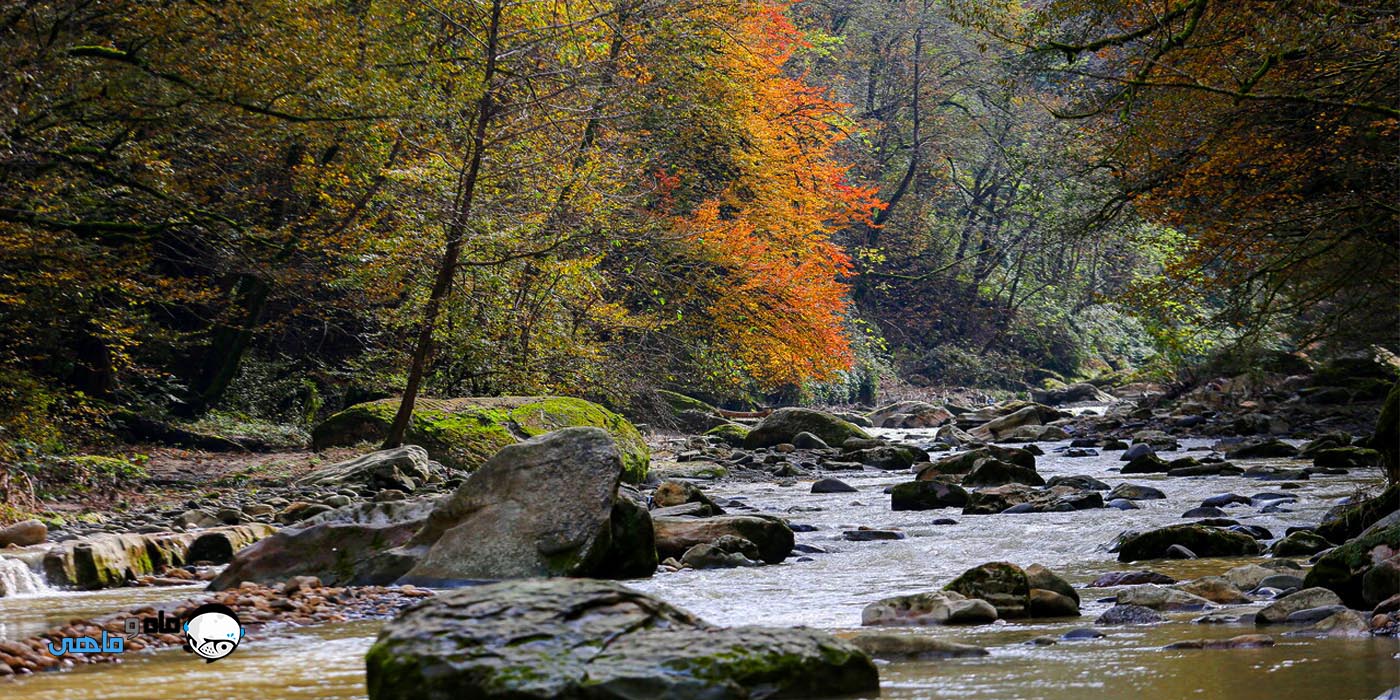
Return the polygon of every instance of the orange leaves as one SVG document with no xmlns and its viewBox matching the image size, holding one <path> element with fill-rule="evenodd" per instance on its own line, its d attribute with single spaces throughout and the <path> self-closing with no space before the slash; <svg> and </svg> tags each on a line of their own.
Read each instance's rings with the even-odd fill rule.
<svg viewBox="0 0 1400 700">
<path fill-rule="evenodd" d="M 690 211 L 673 213 L 673 226 L 689 245 L 690 255 L 708 271 L 703 285 L 708 302 L 707 334 L 743 365 L 744 371 L 766 388 L 828 376 L 851 365 L 852 351 L 843 330 L 848 306 L 847 287 L 841 280 L 853 272 L 849 257 L 829 239 L 834 232 L 857 222 L 867 222 L 880 205 L 873 189 L 849 185 L 846 166 L 838 161 L 832 149 L 844 136 L 844 105 L 833 101 L 825 90 L 783 72 L 784 66 L 802 39 L 783 11 L 786 5 L 747 1 L 723 52 L 708 67 L 723 78 L 707 85 L 727 121 L 721 127 L 733 137 L 721 141 L 728 149 L 723 158 L 734 165 L 730 179 Z M 662 189 L 667 194 L 692 173 L 661 176 Z"/>
</svg>

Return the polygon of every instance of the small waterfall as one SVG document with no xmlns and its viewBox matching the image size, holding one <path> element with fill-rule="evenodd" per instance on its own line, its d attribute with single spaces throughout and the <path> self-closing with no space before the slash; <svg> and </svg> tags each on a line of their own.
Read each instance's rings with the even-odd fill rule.
<svg viewBox="0 0 1400 700">
<path fill-rule="evenodd" d="M 40 576 L 32 570 L 25 562 L 18 559 L 6 557 L 0 557 L 0 597 L 13 596 L 43 592 L 50 590 Z"/>
</svg>

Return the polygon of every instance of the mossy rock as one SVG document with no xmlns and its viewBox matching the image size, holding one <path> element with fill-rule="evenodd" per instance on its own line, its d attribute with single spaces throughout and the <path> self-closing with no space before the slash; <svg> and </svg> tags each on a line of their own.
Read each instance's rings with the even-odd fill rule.
<svg viewBox="0 0 1400 700">
<path fill-rule="evenodd" d="M 1185 524 L 1165 527 L 1131 536 L 1125 539 L 1118 553 L 1118 561 L 1125 562 L 1166 558 L 1168 549 L 1173 545 L 1180 545 L 1201 557 L 1252 556 L 1260 553 L 1257 541 L 1245 534 L 1202 525 Z"/>
<path fill-rule="evenodd" d="M 741 425 L 731 423 L 716 427 L 704 433 L 705 436 L 716 438 L 730 446 L 735 447 L 741 447 L 750 431 L 750 429 Z"/>
<path fill-rule="evenodd" d="M 970 569 L 945 586 L 944 590 L 956 592 L 970 598 L 982 599 L 993 605 L 1002 619 L 1028 616 L 1030 585 L 1026 572 L 1018 566 L 1005 562 L 989 562 Z"/>
<path fill-rule="evenodd" d="M 870 435 L 856 425 L 825 412 L 801 408 L 781 408 L 769 415 L 745 437 L 744 447 L 751 449 L 770 447 L 784 443 L 790 443 L 797 434 L 807 432 L 817 436 L 829 445 L 841 445 L 851 438 L 870 439 Z"/>
<path fill-rule="evenodd" d="M 592 402 L 571 397 L 492 397 L 488 398 L 419 399 L 404 441 L 424 447 L 432 458 L 450 467 L 468 471 L 474 470 L 504 447 L 522 440 L 566 427 L 594 426 L 606 430 L 614 437 L 622 454 L 625 482 L 639 483 L 645 480 L 650 458 L 649 449 L 638 430 L 626 419 Z M 327 418 L 312 431 L 312 446 L 316 450 L 383 440 L 399 406 L 398 399 L 385 399 L 352 406 Z"/>
<path fill-rule="evenodd" d="M 673 412 L 678 413 L 689 410 L 700 411 L 710 413 L 717 413 L 716 408 L 703 401 L 676 392 L 665 390 L 657 390 L 657 394 Z"/>
<path fill-rule="evenodd" d="M 1329 512 L 1317 529 L 1317 534 L 1332 542 L 1344 542 L 1358 536 L 1366 529 L 1386 516 L 1400 509 L 1400 485 L 1391 485 L 1379 496 L 1335 508 Z"/>
<path fill-rule="evenodd" d="M 1307 574 L 1304 581 L 1304 588 L 1323 587 L 1337 593 L 1344 603 L 1353 608 L 1368 608 L 1362 592 L 1362 581 L 1364 574 L 1375 564 L 1371 551 L 1380 546 L 1385 546 L 1392 550 L 1400 550 L 1400 525 L 1393 525 L 1352 540 L 1334 549 L 1321 557 Z"/>
</svg>

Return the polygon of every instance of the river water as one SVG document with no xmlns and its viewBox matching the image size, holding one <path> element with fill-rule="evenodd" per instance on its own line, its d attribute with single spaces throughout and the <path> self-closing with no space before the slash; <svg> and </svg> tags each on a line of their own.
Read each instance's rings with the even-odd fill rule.
<svg viewBox="0 0 1400 700">
<path fill-rule="evenodd" d="M 1037 460 L 1044 476 L 1084 474 L 1115 484 L 1125 480 L 1163 489 L 1166 500 L 1140 501 L 1136 512 L 1106 509 L 1065 513 L 964 516 L 955 510 L 893 513 L 883 489 L 910 476 L 879 473 L 839 474 L 860 493 L 810 494 L 810 480 L 789 485 L 734 483 L 706 489 L 714 497 L 741 501 L 818 529 L 798 534 L 799 541 L 828 551 L 773 567 L 665 573 L 630 584 L 719 624 L 805 625 L 845 634 L 859 630 L 861 608 L 880 597 L 937 589 L 969 567 L 988 561 L 1045 564 L 1079 586 L 1105 572 L 1138 567 L 1120 564 L 1106 548 L 1120 532 L 1184 522 L 1179 514 L 1218 493 L 1284 492 L 1300 497 L 1286 512 L 1265 514 L 1250 506 L 1230 506 L 1229 517 L 1282 534 L 1288 526 L 1315 524 L 1327 508 L 1380 477 L 1379 472 L 1315 477 L 1293 489 L 1238 477 L 1117 476 L 1118 452 L 1087 458 L 1065 458 L 1052 451 L 1056 444 L 1042 444 L 1048 453 Z M 1077 620 L 1000 623 L 980 627 L 903 630 L 988 647 L 989 657 L 881 664 L 882 698 L 1018 698 L 1052 700 L 1091 698 L 1369 699 L 1400 683 L 1400 642 L 1392 638 L 1319 639 L 1287 636 L 1278 628 L 1268 630 L 1279 643 L 1273 648 L 1226 650 L 1162 650 L 1163 645 L 1189 639 L 1220 638 L 1255 632 L 1252 626 L 1192 624 L 1193 614 L 1172 615 L 1166 624 L 1105 628 L 1106 638 L 1036 647 L 1026 641 L 1088 625 L 1111 604 L 1082 589 L 1084 616 Z M 0 684 L 0 696 L 7 699 L 226 700 L 249 697 L 334 700 L 363 698 L 363 656 L 378 630 L 374 622 L 284 631 L 246 642 L 235 654 L 210 666 L 176 650 L 132 655 L 119 666 L 85 668 Z M 0 600 L 0 638 L 13 638 L 65 619 L 192 595 L 194 588 L 130 589 L 88 594 L 52 594 Z M 1152 568 L 1182 579 L 1220 573 L 1251 559 L 1152 562 Z M 906 540 L 848 543 L 841 532 L 861 526 L 901 529 Z M 956 525 L 931 525 L 940 516 L 956 519 Z M 1203 441 L 1183 441 L 1183 449 L 1208 445 Z"/>
</svg>

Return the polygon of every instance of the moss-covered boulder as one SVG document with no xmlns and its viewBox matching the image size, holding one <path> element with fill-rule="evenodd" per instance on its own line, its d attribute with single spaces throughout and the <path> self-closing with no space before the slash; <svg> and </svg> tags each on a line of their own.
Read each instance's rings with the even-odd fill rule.
<svg viewBox="0 0 1400 700">
<path fill-rule="evenodd" d="M 742 447 L 750 431 L 750 429 L 741 425 L 732 423 L 718 426 L 705 432 L 704 436 L 715 438 L 724 443 L 732 447 Z"/>
<path fill-rule="evenodd" d="M 366 656 L 368 697 L 374 700 L 437 698 L 602 700 L 632 698 L 668 698 L 673 700 L 745 698 L 809 698 L 878 692 L 878 672 L 869 657 L 856 647 L 819 630 L 750 627 L 718 628 L 659 600 L 617 584 L 602 581 L 557 579 L 514 581 L 450 591 L 418 603 L 387 624 Z"/>
<path fill-rule="evenodd" d="M 745 436 L 744 446 L 751 449 L 770 447 L 784 443 L 790 443 L 797 434 L 807 432 L 817 436 L 829 445 L 842 445 L 847 439 L 854 438 L 869 439 L 870 435 L 856 425 L 824 412 L 801 408 L 781 408 L 766 417 Z"/>
<path fill-rule="evenodd" d="M 1325 587 L 1336 593 L 1347 606 L 1359 609 L 1372 607 L 1368 605 L 1363 594 L 1363 578 L 1371 568 L 1400 553 L 1400 525 L 1394 525 L 1365 534 L 1338 547 L 1321 557 L 1305 577 L 1305 587 Z"/>
<path fill-rule="evenodd" d="M 1005 562 L 989 562 L 970 569 L 945 586 L 944 590 L 953 591 L 967 597 L 985 600 L 996 608 L 999 617 L 1003 619 L 1025 617 L 1029 615 L 1030 584 L 1026 572 L 1018 566 Z"/>
<path fill-rule="evenodd" d="M 1317 529 L 1317 534 L 1333 542 L 1344 542 L 1358 536 L 1365 530 L 1386 516 L 1400 509 L 1400 485 L 1392 484 L 1376 497 L 1366 498 L 1332 509 L 1323 519 Z"/>
<path fill-rule="evenodd" d="M 228 561 L 225 557 L 273 533 L 275 528 L 259 523 L 211 529 L 197 532 L 143 533 L 105 533 L 58 543 L 44 551 L 42 566 L 48 584 L 58 587 L 94 590 L 121 586 L 141 576 L 156 573 L 168 566 L 181 566 L 199 560 L 222 564 Z M 192 547 L 198 559 L 190 557 Z"/>
<path fill-rule="evenodd" d="M 1253 556 L 1259 554 L 1259 545 L 1256 540 L 1244 534 L 1208 526 L 1185 524 L 1165 527 L 1129 536 L 1122 542 L 1117 559 L 1123 562 L 1167 558 L 1167 550 L 1174 545 L 1180 545 L 1201 557 Z"/>
<path fill-rule="evenodd" d="M 404 442 L 423 446 L 432 458 L 450 467 L 469 471 L 474 470 L 502 448 L 522 440 L 566 427 L 597 427 L 608 431 L 617 442 L 624 464 L 624 481 L 637 484 L 645 480 L 650 458 L 649 450 L 642 436 L 629 421 L 599 405 L 582 399 L 566 397 L 490 397 L 486 398 L 419 399 Z M 329 417 L 312 431 L 313 449 L 382 441 L 399 407 L 398 399 L 384 399 L 355 405 Z"/>
</svg>

